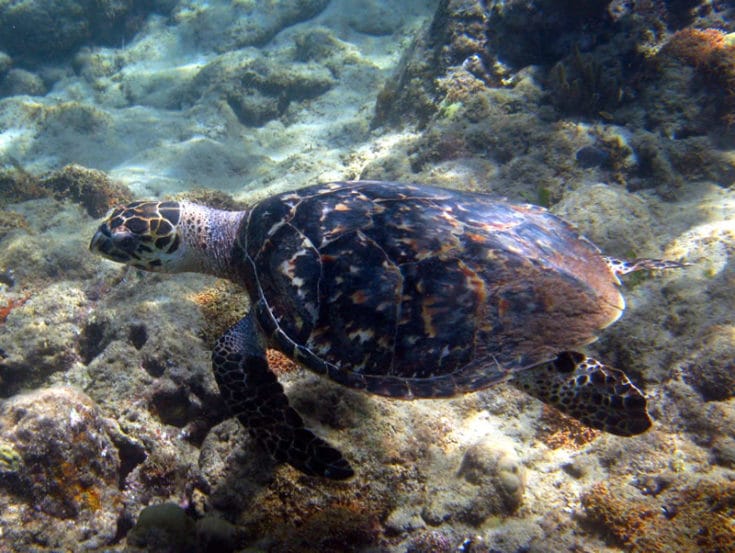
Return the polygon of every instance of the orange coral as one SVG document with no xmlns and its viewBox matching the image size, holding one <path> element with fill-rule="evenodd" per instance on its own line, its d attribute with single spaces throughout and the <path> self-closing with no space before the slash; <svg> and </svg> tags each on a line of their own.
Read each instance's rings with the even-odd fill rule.
<svg viewBox="0 0 735 553">
<path fill-rule="evenodd" d="M 660 54 L 671 56 L 697 68 L 707 67 L 711 62 L 711 57 L 714 53 L 727 47 L 725 40 L 725 33 L 715 29 L 693 29 L 687 28 L 674 33 L 662 49 Z"/>
<path fill-rule="evenodd" d="M 633 545 L 644 532 L 646 526 L 650 526 L 657 517 L 657 513 L 652 509 L 647 507 L 641 502 L 623 501 L 612 492 L 603 481 L 594 485 L 582 498 L 582 504 L 589 519 L 599 524 L 619 542 L 629 546 Z M 650 551 L 659 550 L 653 547 Z"/>
<path fill-rule="evenodd" d="M 303 482 L 303 477 L 293 469 L 286 469 L 277 474 L 270 486 L 261 489 L 253 499 L 253 503 L 258 505 L 257 511 L 250 514 L 248 522 L 244 522 L 245 533 L 255 536 L 267 535 L 272 542 L 269 550 L 287 553 L 303 553 L 317 551 L 348 551 L 363 550 L 370 545 L 382 551 L 386 547 L 378 547 L 382 540 L 381 523 L 393 507 L 386 503 L 386 497 L 376 490 L 376 486 L 370 482 L 330 485 L 329 490 L 317 490 Z"/>
<path fill-rule="evenodd" d="M 570 449 L 579 449 L 596 439 L 602 432 L 586 426 L 580 422 L 559 412 L 559 411 L 551 407 L 544 405 L 542 409 L 541 424 L 540 428 L 536 434 L 536 438 L 540 440 L 551 449 L 557 449 L 562 447 Z"/>
<path fill-rule="evenodd" d="M 716 29 L 684 29 L 673 34 L 660 53 L 661 59 L 673 58 L 693 67 L 708 80 L 722 88 L 725 94 L 725 112 L 722 119 L 730 126 L 735 119 L 735 43 L 728 41 L 727 36 L 724 32 Z"/>
<path fill-rule="evenodd" d="M 234 324 L 243 316 L 247 303 L 245 296 L 240 287 L 227 281 L 218 281 L 214 286 L 189 296 L 189 299 L 199 306 L 206 323 L 201 332 L 203 341 L 211 347 L 216 341 L 230 326 Z"/>
<path fill-rule="evenodd" d="M 621 487 L 612 487 L 605 483 L 595 484 L 582 498 L 582 504 L 589 521 L 600 526 L 610 537 L 631 552 L 662 553 L 672 551 L 682 553 L 735 551 L 735 527 L 731 522 L 735 514 L 735 482 L 710 482 L 704 481 L 683 489 L 673 490 L 658 499 L 665 499 L 663 504 L 649 496 L 646 500 L 627 497 L 624 492 L 625 484 Z"/>
<path fill-rule="evenodd" d="M 244 294 L 238 286 L 224 281 L 219 281 L 212 287 L 191 295 L 190 299 L 199 306 L 205 319 L 206 324 L 202 331 L 202 337 L 208 345 L 212 345 L 225 332 L 227 328 L 236 323 L 243 315 Z M 267 354 L 268 364 L 278 376 L 294 370 L 299 366 L 278 350 L 268 349 Z"/>
<path fill-rule="evenodd" d="M 23 305 L 30 297 L 30 295 L 26 295 L 19 298 L 13 299 L 9 299 L 6 304 L 0 307 L 0 324 L 5 323 L 8 317 L 12 310 Z"/>
<path fill-rule="evenodd" d="M 58 494 L 61 500 L 67 499 L 73 502 L 73 511 L 83 510 L 88 511 L 97 511 L 102 507 L 101 496 L 101 492 L 95 486 L 85 482 L 84 471 L 78 464 L 67 461 L 63 461 L 57 466 L 56 475 L 58 484 Z"/>
</svg>

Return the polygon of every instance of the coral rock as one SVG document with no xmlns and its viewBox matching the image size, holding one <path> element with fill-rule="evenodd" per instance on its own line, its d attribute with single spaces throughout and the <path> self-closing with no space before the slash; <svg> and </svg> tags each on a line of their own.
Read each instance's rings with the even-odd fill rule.
<svg viewBox="0 0 735 553">
<path fill-rule="evenodd" d="M 131 201 L 132 197 L 131 192 L 124 185 L 111 181 L 104 172 L 72 164 L 54 172 L 42 179 L 41 185 L 49 189 L 57 199 L 70 199 L 84 206 L 91 217 L 101 217 L 113 206 Z"/>
<path fill-rule="evenodd" d="M 21 459 L 14 478 L 0 479 L 0 524 L 4 528 L 0 543 L 1 550 L 32 550 L 37 538 L 43 539 L 44 544 L 77 551 L 99 547 L 113 541 L 117 531 L 117 520 L 123 506 L 118 485 L 120 463 L 118 453 L 111 436 L 116 434 L 115 426 L 103 417 L 95 403 L 83 393 L 69 387 L 55 387 L 16 396 L 0 404 L 0 432 L 3 442 L 10 445 Z"/>
<path fill-rule="evenodd" d="M 735 551 L 735 531 L 731 522 L 735 512 L 735 483 L 725 483 L 701 482 L 694 485 L 665 494 L 663 508 L 660 501 L 652 502 L 626 496 L 623 488 L 602 483 L 595 484 L 581 499 L 589 521 L 611 536 L 628 551 L 654 553 L 676 550 L 680 552 L 721 551 Z"/>
<path fill-rule="evenodd" d="M 488 440 L 476 443 L 467 449 L 455 477 L 449 478 L 446 487 L 438 488 L 431 491 L 427 503 L 422 512 L 422 517 L 428 524 L 436 526 L 450 520 L 476 526 L 492 515 L 505 516 L 514 512 L 522 502 L 524 487 L 524 474 L 519 459 L 510 449 Z"/>
<path fill-rule="evenodd" d="M 719 325 L 712 325 L 698 341 L 699 346 L 688 358 L 684 365 L 684 379 L 700 393 L 706 401 L 717 400 L 725 400 L 735 395 L 735 331 L 735 326 Z"/>
</svg>

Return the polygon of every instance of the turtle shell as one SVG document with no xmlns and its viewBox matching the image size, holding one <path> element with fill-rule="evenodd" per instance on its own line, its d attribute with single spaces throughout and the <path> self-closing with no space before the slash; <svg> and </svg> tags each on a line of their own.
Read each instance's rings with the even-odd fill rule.
<svg viewBox="0 0 735 553">
<path fill-rule="evenodd" d="M 271 344 L 301 364 L 344 385 L 394 397 L 445 397 L 490 386 L 519 371 L 556 358 L 556 354 L 592 342 L 599 330 L 617 320 L 624 307 L 617 280 L 594 245 L 580 236 L 570 225 L 542 208 L 530 205 L 516 205 L 481 194 L 394 183 L 360 181 L 314 186 L 272 197 L 253 207 L 237 238 L 243 276 L 259 324 Z"/>
</svg>

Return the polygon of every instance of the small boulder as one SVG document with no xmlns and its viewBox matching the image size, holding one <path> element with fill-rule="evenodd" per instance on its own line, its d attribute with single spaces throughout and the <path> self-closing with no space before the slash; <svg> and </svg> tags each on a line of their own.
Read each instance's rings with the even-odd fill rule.
<svg viewBox="0 0 735 553">
<path fill-rule="evenodd" d="M 468 447 L 454 476 L 447 479 L 442 487 L 432 490 L 421 514 L 422 518 L 431 526 L 437 526 L 447 521 L 464 523 L 473 526 L 478 526 L 491 516 L 506 516 L 512 514 L 521 505 L 524 489 L 524 474 L 520 460 L 511 449 L 486 438 Z"/>
</svg>

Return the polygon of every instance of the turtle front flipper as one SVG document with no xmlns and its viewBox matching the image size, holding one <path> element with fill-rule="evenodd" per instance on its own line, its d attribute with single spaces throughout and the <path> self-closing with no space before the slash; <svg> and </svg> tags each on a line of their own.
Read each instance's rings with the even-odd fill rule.
<svg viewBox="0 0 735 553">
<path fill-rule="evenodd" d="M 350 478 L 354 473 L 349 464 L 337 450 L 305 428 L 301 417 L 290 405 L 281 385 L 268 367 L 263 342 L 252 318 L 250 314 L 232 327 L 218 340 L 212 355 L 215 378 L 229 409 L 276 460 L 286 462 L 304 473 L 336 479 Z"/>
<path fill-rule="evenodd" d="M 644 432 L 652 425 L 646 407 L 646 399 L 639 389 L 634 386 L 622 371 L 606 366 L 598 361 L 577 352 L 562 352 L 552 361 L 514 374 L 511 382 L 524 391 L 589 426 L 621 436 L 631 436 Z"/>
</svg>

